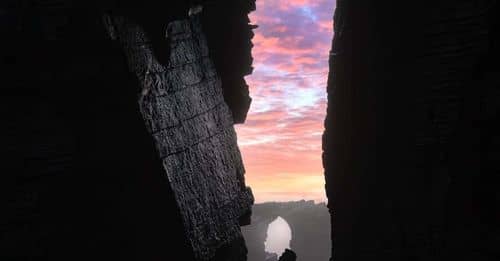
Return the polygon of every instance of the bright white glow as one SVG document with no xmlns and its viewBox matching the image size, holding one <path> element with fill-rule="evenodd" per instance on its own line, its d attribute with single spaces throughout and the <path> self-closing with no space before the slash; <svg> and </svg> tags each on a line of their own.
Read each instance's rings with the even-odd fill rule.
<svg viewBox="0 0 500 261">
<path fill-rule="evenodd" d="M 318 103 L 324 95 L 321 91 L 315 88 L 301 88 L 295 87 L 297 88 L 290 88 L 286 89 L 284 96 L 285 97 L 284 102 L 289 110 L 297 110 L 302 109 L 307 106 L 312 106 Z"/>
<path fill-rule="evenodd" d="M 279 215 L 274 221 L 270 223 L 268 227 L 266 241 L 264 242 L 265 246 L 265 251 L 269 253 L 276 253 L 279 257 L 283 253 L 286 248 L 290 248 L 290 242 L 292 238 L 291 229 L 288 223 L 282 218 Z"/>
</svg>

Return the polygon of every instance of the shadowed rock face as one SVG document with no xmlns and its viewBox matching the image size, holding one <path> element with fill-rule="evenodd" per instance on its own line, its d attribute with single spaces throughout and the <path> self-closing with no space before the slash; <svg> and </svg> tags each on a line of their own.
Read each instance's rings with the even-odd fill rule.
<svg viewBox="0 0 500 261">
<path fill-rule="evenodd" d="M 498 172 L 498 160 L 500 160 L 499 134 L 496 124 L 500 105 L 498 53 L 498 1 L 475 1 L 391 2 L 370 1 L 365 5 L 356 5 L 351 1 L 338 1 L 335 16 L 335 32 L 330 59 L 330 73 L 328 83 L 328 107 L 323 144 L 323 164 L 325 168 L 326 186 L 332 220 L 332 256 L 336 261 L 353 260 L 491 260 L 498 251 L 494 246 L 498 239 L 498 192 L 492 179 Z"/>
<path fill-rule="evenodd" d="M 253 60 L 251 52 L 253 45 L 251 41 L 254 35 L 252 31 L 256 26 L 250 25 L 248 14 L 256 9 L 255 0 L 249 0 L 229 1 L 208 1 L 203 4 L 202 20 L 203 30 L 207 37 L 210 53 L 221 79 L 225 100 L 232 112 L 235 123 L 242 123 L 244 122 L 251 103 L 248 87 L 245 81 L 244 77 L 251 74 L 253 70 L 252 64 Z"/>
<path fill-rule="evenodd" d="M 111 21 L 109 27 L 112 36 L 122 43 L 131 71 L 135 73 L 140 82 L 139 107 L 147 128 L 153 138 L 162 163 L 166 177 L 170 183 L 181 212 L 186 233 L 197 258 L 208 259 L 213 256 L 219 247 L 241 237 L 239 218 L 249 212 L 253 203 L 253 196 L 250 189 L 245 186 L 244 169 L 240 153 L 237 147 L 233 118 L 229 108 L 225 103 L 220 79 L 209 56 L 209 50 L 201 26 L 199 15 L 194 15 L 188 19 L 172 21 L 167 27 L 168 43 L 171 47 L 166 65 L 161 64 L 150 46 L 150 40 L 140 25 L 135 24 L 125 17 L 116 16 L 108 17 Z"/>
<path fill-rule="evenodd" d="M 295 261 L 297 259 L 297 255 L 293 251 L 289 249 L 285 249 L 285 252 L 280 256 L 279 261 Z"/>
<path fill-rule="evenodd" d="M 210 85 L 207 75 L 216 77 L 215 66 L 203 63 L 207 59 L 207 44 L 190 45 L 202 39 L 185 32 L 172 38 L 189 51 L 165 50 L 162 32 L 172 21 L 187 17 L 186 0 L 147 6 L 150 1 L 136 5 L 131 1 L 123 1 L 121 6 L 113 6 L 111 1 L 55 1 L 1 1 L 0 6 L 1 33 L 8 36 L 9 41 L 2 41 L 0 51 L 3 94 L 0 99 L 2 120 L 1 151 L 5 156 L 1 168 L 1 204 L 6 214 L 0 217 L 0 259 L 61 260 L 170 260 L 172 256 L 182 256 L 182 260 L 206 259 L 219 260 L 246 260 L 246 246 L 239 233 L 239 215 L 248 213 L 236 213 L 248 207 L 252 200 L 243 178 L 244 171 L 236 145 L 232 112 L 226 103 L 220 82 Z M 158 96 L 171 94 L 152 90 L 147 104 L 139 103 L 138 98 L 144 95 L 144 78 L 129 66 L 129 60 L 121 42 L 111 40 L 103 13 L 126 16 L 139 23 L 151 38 L 151 47 L 156 58 L 172 54 L 182 68 L 170 74 L 176 81 L 155 78 L 154 87 L 168 83 L 177 87 L 193 87 L 175 91 L 191 93 L 175 100 L 184 110 L 174 110 L 173 103 L 151 103 Z M 201 254 L 193 245 L 192 236 L 186 226 L 194 226 L 207 235 L 221 237 L 216 240 L 206 238 L 209 250 Z M 217 186 L 202 179 L 180 180 L 175 175 L 201 171 L 211 175 Z M 168 137 L 153 137 L 158 126 L 178 131 Z M 174 166 L 167 161 L 171 155 L 181 156 L 182 160 L 171 161 L 184 166 Z M 160 109 L 163 117 L 147 118 L 154 109 Z M 203 113 L 200 108 L 208 109 L 209 103 L 222 109 Z M 200 121 L 194 122 L 188 113 L 199 112 Z M 188 57 L 197 57 L 197 66 L 189 66 Z M 244 203 L 242 209 L 234 209 L 235 201 Z M 180 135 L 180 125 L 191 134 Z M 157 24 L 150 22 L 160 17 L 166 19 Z M 196 92 L 199 86 L 206 87 L 204 93 Z M 233 237 L 225 237 L 224 232 L 232 232 Z M 188 156 L 174 149 L 189 151 Z M 225 133 L 219 137 L 213 131 Z M 200 102 L 196 98 L 208 96 Z M 238 68 L 250 66 L 242 63 Z M 139 44 L 132 41 L 124 44 Z"/>
</svg>

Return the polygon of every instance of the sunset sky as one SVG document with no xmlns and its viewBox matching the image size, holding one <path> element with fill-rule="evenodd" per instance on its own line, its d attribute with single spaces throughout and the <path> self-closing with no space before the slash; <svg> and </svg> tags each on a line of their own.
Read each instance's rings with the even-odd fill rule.
<svg viewBox="0 0 500 261">
<path fill-rule="evenodd" d="M 237 126 L 238 140 L 245 165 L 247 185 L 251 186 L 257 203 L 272 201 L 314 200 L 318 202 L 326 201 L 323 171 L 321 160 L 321 138 L 326 110 L 326 85 L 328 69 L 328 55 L 333 34 L 332 22 L 335 0 L 257 0 L 257 10 L 251 14 L 251 22 L 258 25 L 253 41 L 254 73 L 246 78 L 253 101 L 246 122 Z"/>
</svg>

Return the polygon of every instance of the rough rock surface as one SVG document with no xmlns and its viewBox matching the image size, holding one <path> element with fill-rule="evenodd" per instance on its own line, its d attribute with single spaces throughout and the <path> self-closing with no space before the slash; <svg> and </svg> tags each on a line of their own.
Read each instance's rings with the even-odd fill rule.
<svg viewBox="0 0 500 261">
<path fill-rule="evenodd" d="M 119 42 L 110 40 L 102 15 L 104 10 L 132 18 L 147 27 L 160 54 L 166 54 L 164 31 L 169 21 L 187 16 L 186 1 L 147 1 L 7 0 L 0 2 L 0 32 L 7 40 L 0 42 L 0 73 L 1 77 L 0 114 L 2 119 L 0 141 L 0 153 L 3 157 L 0 166 L 0 204 L 2 211 L 0 218 L 0 260 L 169 260 L 174 256 L 183 260 L 194 260 L 192 242 L 188 238 L 177 199 L 162 165 L 169 156 L 160 159 L 153 137 L 147 128 L 137 98 L 143 83 L 128 67 L 126 58 Z M 177 140 L 176 148 L 190 148 L 171 157 L 185 155 L 191 159 L 192 152 L 206 145 L 205 155 L 197 154 L 199 162 L 218 155 L 217 162 L 225 160 L 224 170 L 242 170 L 236 150 L 232 145 L 219 145 L 221 135 L 209 136 L 210 140 L 202 141 L 202 136 L 220 130 L 224 140 L 232 144 L 235 138 L 231 129 L 222 128 L 232 121 L 223 105 L 205 115 L 197 115 L 201 119 L 208 119 L 205 130 L 195 124 L 190 137 L 203 142 L 190 146 L 189 140 Z M 214 208 L 208 221 L 221 222 L 234 218 L 229 224 L 202 224 L 199 228 L 236 229 L 237 217 L 230 216 L 236 213 L 224 212 L 234 202 L 235 190 L 243 192 L 240 196 L 249 199 L 244 186 L 229 186 L 229 194 L 214 192 L 222 186 L 206 187 L 198 191 L 215 193 L 212 201 L 187 206 L 192 215 L 199 214 L 201 207 L 214 203 L 226 204 L 227 208 Z M 220 246 L 211 260 L 244 260 L 246 256 L 245 242 L 240 238 L 223 245 L 229 239 L 220 237 L 211 242 L 210 249 Z M 181 100 L 188 106 L 198 95 L 210 95 L 200 106 L 214 105 L 221 101 L 215 76 L 209 84 L 204 78 L 200 82 L 177 92 L 190 94 L 192 99 Z M 177 68 L 176 79 L 180 82 L 185 76 L 214 73 L 212 65 L 200 65 L 201 58 L 198 62 Z M 205 172 L 217 179 L 221 173 L 210 168 L 222 166 L 209 161 Z M 195 40 L 189 37 L 184 41 L 179 39 L 180 44 L 189 49 Z M 187 110 L 179 110 L 178 119 L 191 123 L 186 117 Z M 230 181 L 242 182 L 240 172 L 234 171 Z M 191 190 L 184 201 L 197 202 L 195 193 Z M 173 130 L 184 131 L 180 126 L 167 125 Z M 215 149 L 229 149 L 228 153 L 210 150 L 210 146 Z M 227 195 L 228 202 L 221 202 L 223 194 Z M 189 34 L 179 33 L 178 38 Z"/>
<path fill-rule="evenodd" d="M 0 218 L 0 260 L 167 260 L 169 255 L 183 256 L 183 260 L 192 260 L 192 250 L 182 228 L 182 220 L 169 183 L 162 175 L 163 170 L 152 139 L 145 126 L 137 102 L 138 83 L 133 74 L 129 72 L 121 47 L 107 36 L 100 10 L 90 4 L 83 9 L 73 6 L 75 0 L 31 1 L 0 1 L 1 33 L 10 39 L 0 43 L 0 72 L 2 80 L 0 101 L 2 122 L 0 154 L 4 157 L 0 166 L 0 203 L 2 211 Z"/>
<path fill-rule="evenodd" d="M 165 66 L 159 63 L 155 57 L 148 39 L 141 27 L 121 17 L 111 17 L 110 35 L 121 42 L 127 57 L 131 71 L 135 72 L 143 89 L 138 100 L 145 123 L 153 137 L 167 177 L 172 187 L 182 215 L 186 232 L 197 258 L 210 259 L 219 247 L 241 237 L 238 219 L 251 210 L 253 196 L 249 188 L 245 186 L 244 169 L 237 143 L 231 112 L 224 100 L 220 79 L 209 56 L 207 43 L 201 29 L 200 18 L 196 15 L 189 19 L 174 21 L 169 24 L 166 31 L 166 36 L 170 45 L 170 58 Z"/>
<path fill-rule="evenodd" d="M 428 2 L 368 1 L 364 6 L 345 1 L 338 1 L 334 19 L 335 34 L 330 57 L 330 72 L 328 84 L 328 107 L 323 144 L 326 185 L 332 224 L 332 259 L 337 261 L 352 260 L 493 260 L 497 257 L 499 194 L 494 176 L 498 176 L 498 163 L 500 152 L 498 127 L 492 122 L 498 122 L 499 108 L 499 44 L 498 1 L 436 1 Z"/>
<path fill-rule="evenodd" d="M 233 118 L 235 123 L 244 123 L 251 103 L 251 99 L 249 93 L 249 88 L 245 81 L 244 77 L 252 73 L 253 69 L 252 64 L 253 60 L 251 51 L 253 46 L 251 40 L 254 35 L 253 30 L 257 26 L 250 24 L 248 14 L 256 9 L 255 0 L 227 0 L 225 1 L 207 1 L 203 5 L 203 11 L 201 15 L 203 26 L 203 30 L 206 35 L 211 56 L 221 79 L 225 100 L 232 112 Z"/>
</svg>

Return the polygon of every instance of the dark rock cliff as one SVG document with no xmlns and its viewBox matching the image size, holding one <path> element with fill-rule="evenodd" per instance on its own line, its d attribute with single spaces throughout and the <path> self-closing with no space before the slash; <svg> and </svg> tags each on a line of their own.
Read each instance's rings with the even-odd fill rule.
<svg viewBox="0 0 500 261">
<path fill-rule="evenodd" d="M 250 212 L 253 201 L 252 191 L 245 185 L 245 172 L 239 150 L 237 146 L 232 114 L 224 99 L 221 81 L 209 56 L 209 49 L 201 27 L 200 14 L 185 19 L 172 21 L 168 25 L 166 30 L 170 52 L 168 61 L 164 66 L 157 60 L 149 39 L 143 28 L 123 16 L 106 16 L 110 35 L 122 45 L 131 71 L 135 73 L 140 83 L 139 107 L 147 128 L 155 143 L 166 177 L 169 181 L 180 209 L 186 233 L 197 258 L 202 259 L 209 259 L 220 246 L 241 237 L 239 219 Z"/>
<path fill-rule="evenodd" d="M 3 36 L 0 46 L 1 97 L 0 101 L 2 124 L 0 143 L 2 157 L 0 186 L 2 214 L 0 218 L 0 259 L 5 260 L 170 260 L 172 256 L 182 256 L 182 260 L 194 260 L 196 254 L 185 229 L 186 221 L 175 183 L 165 176 L 164 154 L 159 153 L 158 145 L 152 137 L 138 103 L 143 83 L 129 67 L 121 42 L 112 40 L 103 18 L 104 13 L 127 16 L 141 25 L 150 37 L 155 57 L 162 61 L 171 51 L 163 38 L 170 21 L 188 18 L 188 1 L 73 1 L 67 0 L 39 1 L 7 1 L 0 2 L 0 32 Z M 207 131 L 219 127 L 217 117 L 224 118 L 225 127 L 233 136 L 226 143 L 214 141 L 222 157 L 184 161 L 190 164 L 190 171 L 206 167 L 205 171 L 219 175 L 214 180 L 223 180 L 228 177 L 213 169 L 239 169 L 238 175 L 243 175 L 240 159 L 235 145 L 231 113 L 225 104 L 224 113 L 206 114 L 207 128 L 195 129 Z M 214 260 L 245 260 L 246 248 L 241 237 L 230 241 L 210 241 L 210 256 Z M 231 184 L 226 191 L 219 186 L 218 196 L 227 195 L 234 201 L 237 188 L 244 187 L 244 179 L 234 177 L 227 180 Z M 211 209 L 211 216 L 221 216 L 225 202 L 214 202 L 186 206 L 194 213 L 207 205 L 221 203 Z M 221 86 L 216 84 L 206 94 L 224 104 Z M 201 67 L 183 71 L 192 81 L 193 72 L 216 73 L 213 67 Z M 185 137 L 183 145 L 196 142 L 198 137 Z M 193 197 L 196 193 L 185 193 L 186 201 L 196 201 Z M 200 45 L 185 56 L 199 54 Z M 188 121 L 184 116 L 197 110 L 191 108 L 179 120 Z M 247 61 L 234 68 L 247 68 Z M 232 222 L 236 227 L 239 221 L 231 215 Z M 232 71 L 220 71 L 221 75 L 231 75 Z M 243 39 L 240 44 L 249 45 L 249 39 Z M 245 109 L 238 109 L 239 115 L 245 115 Z M 208 186 L 196 183 L 192 188 Z M 212 100 L 206 98 L 201 106 Z M 244 4 L 242 10 L 251 10 Z M 227 85 L 235 88 L 245 85 Z M 240 47 L 249 51 L 251 46 Z M 195 101 L 186 98 L 183 102 Z M 186 59 L 179 62 L 186 64 Z"/>
<path fill-rule="evenodd" d="M 500 89 L 498 1 L 369 1 L 359 6 L 354 1 L 338 0 L 334 20 L 335 34 L 330 55 L 330 72 L 328 82 L 328 107 L 323 144 L 323 161 L 332 227 L 332 260 L 494 260 L 498 255 L 499 192 L 494 177 L 498 176 L 500 155 L 498 123 Z"/>
<path fill-rule="evenodd" d="M 244 123 L 251 102 L 248 87 L 245 81 L 244 77 L 251 74 L 253 70 L 252 64 L 253 60 L 251 51 L 253 46 L 251 40 L 254 35 L 252 31 L 257 26 L 250 24 L 248 14 L 256 9 L 255 0 L 243 0 L 239 1 L 208 1 L 203 5 L 202 20 L 204 25 L 203 29 L 206 34 L 209 47 L 212 58 L 221 78 L 222 86 L 226 102 L 231 109 L 235 123 Z"/>
</svg>

